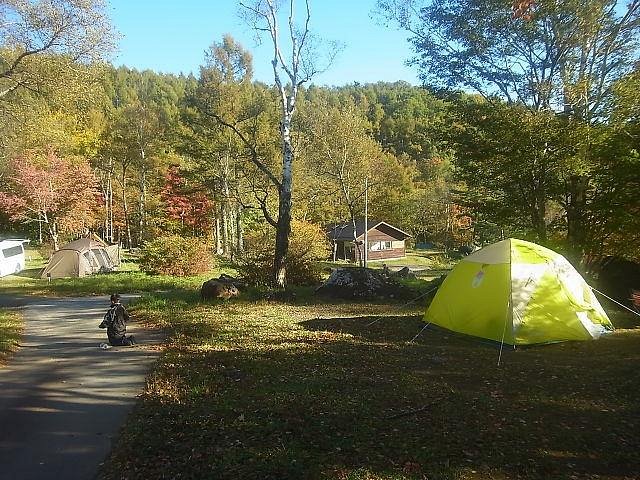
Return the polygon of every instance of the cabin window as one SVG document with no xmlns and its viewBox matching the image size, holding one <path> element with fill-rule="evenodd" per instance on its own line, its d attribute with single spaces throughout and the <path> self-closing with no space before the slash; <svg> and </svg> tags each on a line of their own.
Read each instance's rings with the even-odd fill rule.
<svg viewBox="0 0 640 480">
<path fill-rule="evenodd" d="M 372 251 L 376 251 L 387 250 L 392 249 L 392 242 L 390 241 L 378 241 L 376 242 L 369 242 L 369 250 Z"/>
<path fill-rule="evenodd" d="M 22 246 L 16 246 L 12 247 L 9 247 L 1 250 L 5 258 L 8 258 L 14 256 L 19 255 L 23 253 L 23 249 Z"/>
</svg>

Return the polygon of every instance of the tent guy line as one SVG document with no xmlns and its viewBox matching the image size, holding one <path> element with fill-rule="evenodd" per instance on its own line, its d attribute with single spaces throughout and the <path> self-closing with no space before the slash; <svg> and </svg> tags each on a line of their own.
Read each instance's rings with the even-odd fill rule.
<svg viewBox="0 0 640 480">
<path fill-rule="evenodd" d="M 629 308 L 623 304 L 610 297 L 591 286 L 589 285 L 590 288 L 595 292 L 610 300 L 611 301 L 624 308 L 635 315 L 640 317 L 640 313 L 634 310 Z"/>
<path fill-rule="evenodd" d="M 438 288 L 438 286 L 435 286 L 423 294 L 404 304 L 396 308 L 396 310 L 401 310 L 405 308 L 420 299 L 424 297 Z M 378 322 L 380 319 L 380 317 L 365 325 L 367 327 L 371 326 Z"/>
</svg>

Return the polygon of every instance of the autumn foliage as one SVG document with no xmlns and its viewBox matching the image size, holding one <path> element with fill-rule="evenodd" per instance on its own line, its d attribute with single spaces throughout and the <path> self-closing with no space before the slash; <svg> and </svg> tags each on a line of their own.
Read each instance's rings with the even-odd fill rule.
<svg viewBox="0 0 640 480">
<path fill-rule="evenodd" d="M 214 204 L 201 189 L 189 186 L 186 180 L 181 174 L 178 166 L 171 166 L 165 176 L 165 184 L 161 194 L 167 216 L 171 220 L 178 221 L 183 230 L 189 229 L 193 233 L 205 233 L 211 229 L 214 209 Z"/>
<path fill-rule="evenodd" d="M 287 259 L 287 277 L 289 285 L 306 285 L 318 282 L 321 278 L 320 261 L 325 260 L 329 257 L 330 250 L 325 232 L 317 224 L 296 220 L 292 220 L 292 232 Z M 251 232 L 245 239 L 246 252 L 240 264 L 239 269 L 245 280 L 255 285 L 265 285 L 270 283 L 270 273 L 273 266 L 274 232 L 270 230 Z"/>
<path fill-rule="evenodd" d="M 525 20 L 529 20 L 532 18 L 532 14 L 536 6 L 535 0 L 514 0 L 512 10 L 513 8 L 513 18 L 521 18 Z"/>
<path fill-rule="evenodd" d="M 176 235 L 171 235 L 157 238 L 145 244 L 141 252 L 139 264 L 142 271 L 149 274 L 170 275 L 184 277 L 208 272 L 213 266 L 214 260 L 210 247 L 202 240 L 195 238 L 186 238 Z"/>
<path fill-rule="evenodd" d="M 99 197 L 93 172 L 85 159 L 74 157 L 64 158 L 57 155 L 52 148 L 45 153 L 27 151 L 22 155 L 9 160 L 7 167 L 10 174 L 0 191 L 0 209 L 6 212 L 12 221 L 31 222 L 40 222 L 49 233 L 56 247 L 58 234 L 62 232 L 77 232 L 92 225 L 95 220 L 95 210 L 98 205 Z"/>
</svg>

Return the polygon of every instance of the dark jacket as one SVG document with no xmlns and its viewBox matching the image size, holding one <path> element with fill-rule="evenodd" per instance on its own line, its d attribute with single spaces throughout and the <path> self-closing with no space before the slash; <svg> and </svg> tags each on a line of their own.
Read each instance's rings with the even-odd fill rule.
<svg viewBox="0 0 640 480">
<path fill-rule="evenodd" d="M 126 335 L 126 324 L 129 320 L 129 315 L 124 306 L 120 303 L 116 303 L 110 307 L 106 314 L 105 314 L 103 322 L 100 324 L 100 328 L 107 328 L 107 335 L 110 341 L 121 339 Z"/>
</svg>

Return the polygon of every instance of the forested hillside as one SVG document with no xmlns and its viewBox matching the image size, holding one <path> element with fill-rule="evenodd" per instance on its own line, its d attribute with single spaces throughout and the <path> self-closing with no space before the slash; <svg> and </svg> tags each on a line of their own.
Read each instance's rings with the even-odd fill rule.
<svg viewBox="0 0 640 480">
<path fill-rule="evenodd" d="M 454 247 L 472 242 L 484 243 L 506 236 L 523 237 L 559 248 L 579 259 L 613 254 L 637 259 L 640 251 L 640 160 L 638 154 L 639 72 L 634 68 L 636 23 L 623 24 L 606 2 L 590 2 L 592 17 L 575 19 L 548 6 L 516 19 L 510 6 L 463 0 L 421 11 L 422 18 L 402 17 L 396 8 L 406 2 L 380 2 L 381 15 L 400 18 L 400 27 L 410 29 L 425 87 L 399 83 L 354 84 L 331 88 L 301 82 L 291 134 L 297 162 L 293 163 L 292 218 L 323 226 L 363 215 L 365 178 L 368 182 L 368 216 L 390 222 L 411 234 L 414 241 Z M 245 234 L 278 225 L 278 175 L 282 168 L 280 89 L 252 80 L 252 54 L 230 36 L 214 40 L 197 75 L 178 76 L 111 66 L 98 56 L 75 55 L 71 48 L 38 48 L 3 24 L 0 69 L 0 231 L 25 236 L 56 248 L 61 242 L 91 230 L 109 241 L 135 248 L 163 234 L 205 237 L 219 254 L 231 257 L 243 253 Z M 574 54 L 550 58 L 562 72 L 558 75 L 534 57 L 562 42 Z M 459 32 L 453 25 L 467 13 L 492 20 L 485 30 Z M 466 53 L 448 53 L 424 32 L 439 28 L 443 39 L 471 46 Z M 92 38 L 111 38 L 107 28 L 89 37 L 67 39 L 95 52 L 106 52 L 108 41 L 87 44 Z M 625 28 L 613 44 L 594 24 L 595 20 Z M 511 78 L 499 70 L 500 58 L 523 61 Z M 558 18 L 563 18 L 566 31 L 544 36 Z M 483 52 L 475 41 L 492 47 Z"/>
</svg>

